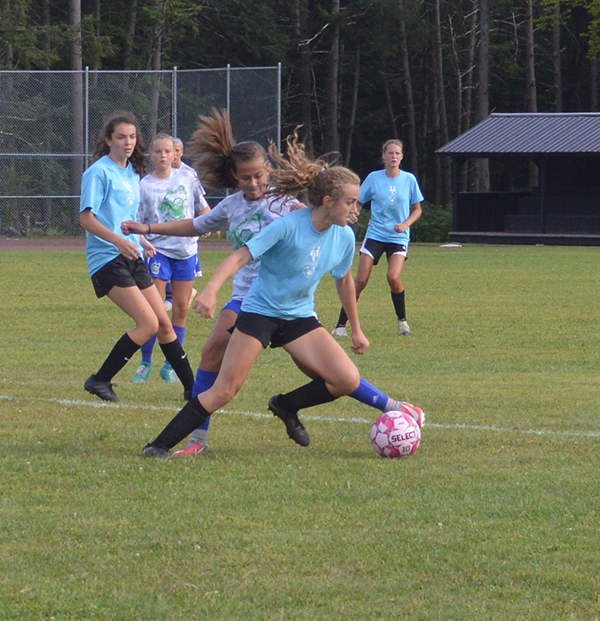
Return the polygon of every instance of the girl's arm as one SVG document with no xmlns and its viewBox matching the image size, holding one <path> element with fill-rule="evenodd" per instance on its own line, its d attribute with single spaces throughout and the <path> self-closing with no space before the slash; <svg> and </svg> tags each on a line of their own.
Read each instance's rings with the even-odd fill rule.
<svg viewBox="0 0 600 621">
<path fill-rule="evenodd" d="M 195 300 L 194 305 L 196 312 L 206 318 L 214 318 L 218 293 L 224 283 L 240 269 L 251 261 L 253 258 L 247 246 L 244 246 L 233 253 L 222 262 L 204 288 L 198 295 Z"/>
<path fill-rule="evenodd" d="M 125 235 L 129 235 L 133 233 L 144 235 L 151 234 L 156 234 L 173 236 L 192 237 L 198 236 L 198 231 L 194 228 L 193 219 L 185 219 L 183 220 L 178 220 L 162 223 L 154 223 L 150 224 L 133 221 L 126 221 L 121 224 L 121 230 Z"/>
<path fill-rule="evenodd" d="M 339 298 L 345 311 L 351 326 L 353 345 L 350 347 L 355 354 L 364 354 L 368 348 L 370 344 L 368 340 L 361 330 L 360 325 L 357 308 L 356 294 L 354 282 L 350 269 L 342 279 L 336 279 L 336 286 Z"/>
<path fill-rule="evenodd" d="M 139 247 L 134 243 L 121 237 L 106 227 L 98 220 L 90 209 L 86 209 L 80 213 L 80 223 L 82 227 L 91 234 L 104 240 L 116 246 L 120 253 L 127 259 L 132 260 L 139 258 L 140 254 Z"/>
</svg>

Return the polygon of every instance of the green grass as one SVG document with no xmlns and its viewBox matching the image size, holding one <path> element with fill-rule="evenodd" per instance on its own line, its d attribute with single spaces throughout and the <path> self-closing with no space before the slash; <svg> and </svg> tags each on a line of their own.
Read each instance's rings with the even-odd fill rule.
<svg viewBox="0 0 600 621">
<path fill-rule="evenodd" d="M 131 384 L 137 358 L 117 377 L 117 391 L 125 403 L 105 405 L 83 391 L 82 385 L 131 322 L 109 302 L 95 299 L 81 252 L 0 252 L 0 438 L 0 620 L 316 620 L 591 620 L 600 618 L 599 541 L 600 346 L 598 248 L 468 246 L 457 250 L 414 245 L 405 272 L 411 337 L 398 337 L 383 265 L 377 268 L 359 304 L 363 328 L 371 342 L 370 350 L 356 361 L 364 377 L 394 396 L 414 402 L 428 413 L 421 448 L 411 459 L 396 461 L 377 458 L 367 435 L 377 412 L 346 397 L 302 415 L 313 441 L 305 450 L 288 441 L 282 425 L 265 411 L 268 397 L 304 382 L 285 352 L 268 350 L 260 357 L 240 394 L 212 423 L 210 454 L 187 460 L 143 460 L 138 453 L 183 405 L 180 386 L 163 383 L 156 368 L 147 385 Z M 195 365 L 213 323 L 190 314 L 186 350 Z M 339 310 L 332 279 L 325 280 L 317 298 L 321 321 L 332 328 Z M 210 275 L 225 253 L 203 253 L 204 275 Z"/>
</svg>

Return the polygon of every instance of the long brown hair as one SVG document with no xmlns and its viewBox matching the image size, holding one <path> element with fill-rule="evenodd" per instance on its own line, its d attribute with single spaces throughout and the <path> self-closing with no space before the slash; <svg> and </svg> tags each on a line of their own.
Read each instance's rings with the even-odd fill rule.
<svg viewBox="0 0 600 621">
<path fill-rule="evenodd" d="M 237 164 L 262 157 L 268 162 L 268 156 L 263 146 L 254 141 L 246 141 L 238 143 L 234 139 L 229 115 L 226 110 L 213 108 L 208 115 L 200 116 L 198 120 L 198 125 L 187 145 L 187 152 L 198 175 L 203 185 L 212 189 L 230 189 L 237 188 L 237 183 L 232 173 L 237 171 Z"/>
<path fill-rule="evenodd" d="M 272 194 L 276 196 L 295 195 L 307 189 L 308 202 L 314 207 L 322 206 L 325 195 L 337 201 L 347 184 L 360 185 L 360 179 L 354 172 L 345 167 L 336 165 L 331 166 L 323 159 L 312 160 L 307 156 L 304 143 L 299 142 L 297 130 L 292 135 L 286 138 L 286 155 L 281 155 L 272 142 L 269 148 L 269 156 L 275 167 L 271 172 Z"/>
<path fill-rule="evenodd" d="M 129 124 L 134 126 L 136 130 L 136 143 L 133 151 L 128 160 L 139 175 L 144 176 L 147 171 L 147 160 L 145 152 L 145 146 L 138 121 L 133 115 L 127 112 L 120 112 L 114 114 L 108 118 L 99 134 L 97 143 L 92 158 L 93 163 L 110 152 L 110 148 L 106 142 L 106 140 L 111 138 L 116 128 L 120 124 Z"/>
</svg>

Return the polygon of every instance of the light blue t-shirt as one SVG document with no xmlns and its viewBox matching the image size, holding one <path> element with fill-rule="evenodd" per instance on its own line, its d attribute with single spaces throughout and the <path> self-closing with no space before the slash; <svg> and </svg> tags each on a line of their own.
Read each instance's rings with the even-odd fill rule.
<svg viewBox="0 0 600 621">
<path fill-rule="evenodd" d="M 315 316 L 314 295 L 321 278 L 328 272 L 336 279 L 344 277 L 352 265 L 355 248 L 354 232 L 351 228 L 334 225 L 322 232 L 315 231 L 311 219 L 312 209 L 306 207 L 276 220 L 245 244 L 254 258 L 262 257 L 258 275 L 242 303 L 242 310 L 287 320 Z"/>
<path fill-rule="evenodd" d="M 140 201 L 139 176 L 129 161 L 126 168 L 122 168 L 107 156 L 103 156 L 93 164 L 83 173 L 81 185 L 81 193 L 80 212 L 90 209 L 100 223 L 116 234 L 137 244 L 140 249 L 140 257 L 142 251 L 138 235 L 125 236 L 121 231 L 121 223 L 126 220 L 135 220 Z M 86 231 L 87 241 L 86 245 L 88 269 L 91 276 L 121 253 L 116 246 Z"/>
<path fill-rule="evenodd" d="M 402 233 L 395 232 L 394 227 L 397 223 L 405 221 L 411 214 L 411 206 L 424 200 L 424 199 L 415 176 L 405 171 L 401 171 L 397 177 L 388 177 L 384 169 L 370 173 L 361 185 L 359 199 L 361 205 L 371 200 L 371 216 L 365 237 L 382 242 L 396 243 L 408 245 L 410 238 L 410 229 Z"/>
</svg>

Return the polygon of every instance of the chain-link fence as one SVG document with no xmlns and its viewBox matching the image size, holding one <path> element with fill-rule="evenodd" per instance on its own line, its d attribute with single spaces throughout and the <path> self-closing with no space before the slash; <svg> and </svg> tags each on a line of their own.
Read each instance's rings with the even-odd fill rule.
<svg viewBox="0 0 600 621">
<path fill-rule="evenodd" d="M 270 138 L 280 144 L 281 120 L 280 96 L 281 68 L 277 67 L 152 71 L 0 71 L 0 236 L 75 236 L 83 234 L 79 224 L 79 201 L 81 174 L 89 164 L 100 131 L 107 117 L 119 110 L 129 111 L 139 119 L 143 136 L 147 143 L 158 131 L 166 131 L 187 141 L 195 128 L 198 115 L 205 114 L 214 106 L 228 109 L 236 140 L 255 140 L 266 146 Z"/>
</svg>

